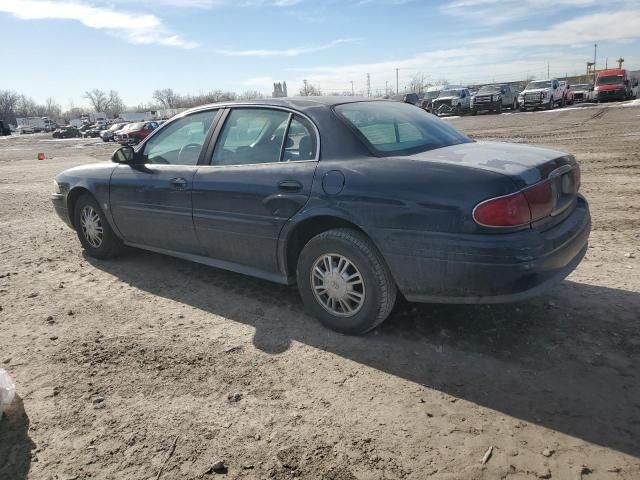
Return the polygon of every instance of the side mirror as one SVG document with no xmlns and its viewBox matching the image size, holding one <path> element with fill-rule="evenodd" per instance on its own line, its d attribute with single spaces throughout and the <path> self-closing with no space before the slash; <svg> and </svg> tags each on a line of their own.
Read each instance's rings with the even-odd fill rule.
<svg viewBox="0 0 640 480">
<path fill-rule="evenodd" d="M 111 158 L 112 162 L 117 163 L 122 163 L 124 164 L 132 162 L 134 158 L 135 152 L 132 147 L 128 146 L 122 146 L 113 153 Z"/>
</svg>

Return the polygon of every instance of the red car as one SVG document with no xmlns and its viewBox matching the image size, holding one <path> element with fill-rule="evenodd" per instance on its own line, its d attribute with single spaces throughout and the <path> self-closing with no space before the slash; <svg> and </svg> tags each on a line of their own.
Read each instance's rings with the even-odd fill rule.
<svg viewBox="0 0 640 480">
<path fill-rule="evenodd" d="M 600 102 L 610 100 L 627 100 L 633 98 L 633 89 L 637 81 L 632 82 L 629 71 L 625 69 L 610 69 L 598 72 L 595 83 L 594 95 L 595 101 Z"/>
<path fill-rule="evenodd" d="M 140 122 L 128 125 L 128 128 L 121 130 L 117 136 L 117 141 L 122 145 L 130 145 L 137 144 L 149 135 L 153 131 L 160 125 L 154 121 L 149 122 Z"/>
</svg>

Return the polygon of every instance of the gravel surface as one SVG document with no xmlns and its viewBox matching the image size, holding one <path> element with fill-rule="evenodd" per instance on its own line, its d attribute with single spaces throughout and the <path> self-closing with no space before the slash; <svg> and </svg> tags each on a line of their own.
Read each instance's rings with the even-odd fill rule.
<svg viewBox="0 0 640 480">
<path fill-rule="evenodd" d="M 582 190 L 592 204 L 593 228 L 588 255 L 576 271 L 553 292 L 525 303 L 489 306 L 400 305 L 379 329 L 363 337 L 347 337 L 328 331 L 304 313 L 295 289 L 135 249 L 110 262 L 83 257 L 77 237 L 53 213 L 49 198 L 52 177 L 61 170 L 82 163 L 107 160 L 115 145 L 92 139 L 53 140 L 47 135 L 0 138 L 0 366 L 14 375 L 19 399 L 0 422 L 0 479 L 157 479 L 229 478 L 234 479 L 533 479 L 640 479 L 640 109 L 606 106 L 521 114 L 483 115 L 448 120 L 476 139 L 548 145 L 574 153 L 582 166 Z M 39 151 L 50 158 L 36 161 Z"/>
</svg>

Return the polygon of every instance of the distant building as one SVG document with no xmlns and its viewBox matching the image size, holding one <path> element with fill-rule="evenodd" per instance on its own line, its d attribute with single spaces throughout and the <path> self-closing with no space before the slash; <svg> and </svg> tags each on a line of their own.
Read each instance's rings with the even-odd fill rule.
<svg viewBox="0 0 640 480">
<path fill-rule="evenodd" d="M 273 84 L 274 89 L 273 87 L 272 97 L 277 98 L 288 97 L 286 81 L 282 82 L 283 83 L 278 82 Z"/>
</svg>

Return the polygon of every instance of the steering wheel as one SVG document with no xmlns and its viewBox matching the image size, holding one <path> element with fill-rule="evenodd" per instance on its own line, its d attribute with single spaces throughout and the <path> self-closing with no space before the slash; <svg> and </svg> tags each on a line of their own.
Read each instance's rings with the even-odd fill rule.
<svg viewBox="0 0 640 480">
<path fill-rule="evenodd" d="M 202 145 L 193 143 L 192 143 L 184 145 L 181 149 L 180 149 L 177 160 L 177 164 L 182 164 L 181 159 L 182 156 L 185 151 L 191 148 L 197 148 L 198 150 L 202 148 Z"/>
</svg>

